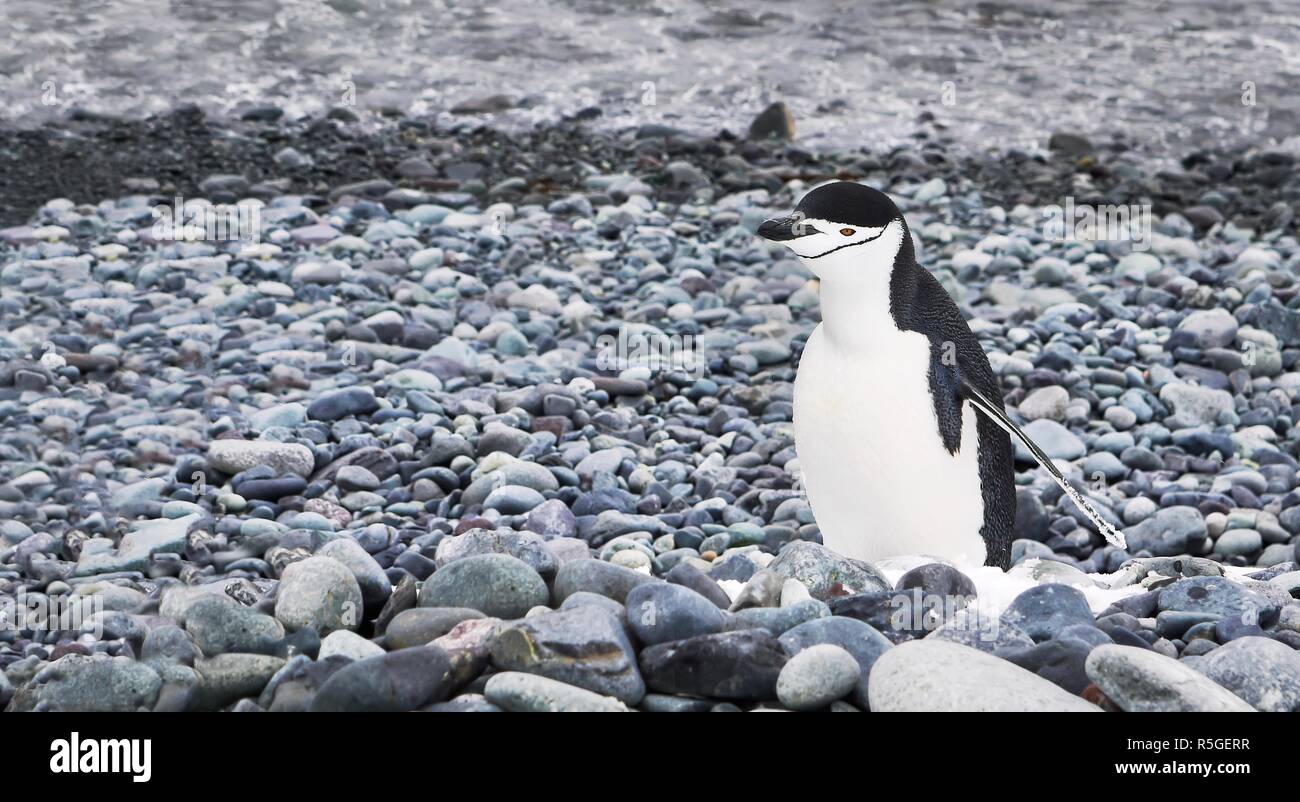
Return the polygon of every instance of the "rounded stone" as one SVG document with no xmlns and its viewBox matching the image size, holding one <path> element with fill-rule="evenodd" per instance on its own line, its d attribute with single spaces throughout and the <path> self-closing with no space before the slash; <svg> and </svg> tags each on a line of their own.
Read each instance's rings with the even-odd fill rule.
<svg viewBox="0 0 1300 802">
<path fill-rule="evenodd" d="M 334 656 L 340 656 L 353 661 L 361 660 L 384 654 L 383 647 L 349 630 L 336 630 L 322 639 L 317 659 L 322 660 Z"/>
<path fill-rule="evenodd" d="M 225 473 L 233 475 L 263 465 L 270 467 L 278 474 L 296 474 L 303 477 L 310 476 L 314 467 L 314 456 L 309 448 L 299 444 L 254 440 L 223 439 L 214 441 L 209 445 L 207 458 L 211 466 Z"/>
<path fill-rule="evenodd" d="M 541 493 L 533 489 L 519 485 L 506 485 L 497 488 L 490 493 L 484 503 L 485 509 L 493 509 L 507 515 L 516 515 L 526 513 L 542 504 L 545 500 Z"/>
<path fill-rule="evenodd" d="M 275 617 L 290 631 L 309 628 L 323 635 L 338 629 L 355 630 L 360 624 L 364 608 L 364 601 L 359 584 L 347 566 L 335 559 L 325 556 L 313 556 L 286 566 L 282 575 L 275 603 Z"/>
<path fill-rule="evenodd" d="M 205 655 L 210 656 L 230 652 L 272 654 L 276 645 L 284 636 L 284 627 L 276 618 L 256 612 L 223 595 L 206 594 L 188 607 L 185 618 L 185 628 Z"/>
<path fill-rule="evenodd" d="M 1202 674 L 1177 660 L 1152 650 L 1120 645 L 1103 645 L 1091 650 L 1084 666 L 1088 677 L 1109 699 L 1126 712 L 1218 712 L 1251 711 L 1251 706 L 1228 690 Z"/>
<path fill-rule="evenodd" d="M 419 593 L 419 607 L 463 607 L 477 610 L 489 616 L 505 619 L 521 618 L 533 607 L 548 604 L 549 592 L 541 576 L 523 561 L 505 554 L 479 554 L 454 561 L 438 569 L 424 584 Z"/>
<path fill-rule="evenodd" d="M 903 643 L 884 652 L 872 665 L 868 692 L 871 710 L 875 712 L 1024 712 L 1048 711 L 1071 712 L 1099 712 L 1099 708 L 1025 669 L 1005 660 L 961 644 L 928 638 Z"/>
<path fill-rule="evenodd" d="M 334 559 L 343 564 L 352 574 L 361 590 L 364 603 L 367 610 L 377 610 L 383 605 L 392 591 L 391 581 L 379 563 L 355 540 L 350 537 L 340 537 L 327 543 L 317 551 L 317 555 Z"/>
<path fill-rule="evenodd" d="M 394 650 L 425 645 L 448 633 L 457 625 L 466 620 L 483 618 L 484 614 L 477 610 L 465 608 L 427 607 L 414 607 L 398 613 L 389 624 L 384 633 L 384 640 L 388 648 Z"/>
<path fill-rule="evenodd" d="M 633 588 L 627 593 L 626 600 L 628 625 L 641 643 L 646 646 L 722 631 L 727 621 L 726 614 L 711 601 L 698 593 L 681 585 L 664 582 L 643 584 Z"/>
<path fill-rule="evenodd" d="M 819 644 L 807 648 L 799 652 L 787 662 L 780 672 L 777 683 L 777 695 L 782 704 L 791 709 L 800 711 L 821 709 L 851 693 L 858 683 L 861 669 L 855 658 L 842 648 L 831 644 Z"/>
</svg>

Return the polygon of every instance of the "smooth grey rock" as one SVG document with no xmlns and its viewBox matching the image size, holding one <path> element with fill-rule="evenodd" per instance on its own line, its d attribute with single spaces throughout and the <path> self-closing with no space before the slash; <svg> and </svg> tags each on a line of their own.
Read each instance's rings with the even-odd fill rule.
<svg viewBox="0 0 1300 802">
<path fill-rule="evenodd" d="M 854 657 L 860 668 L 860 678 L 853 692 L 852 700 L 857 707 L 865 709 L 869 707 L 869 680 L 871 667 L 881 654 L 893 646 L 892 642 L 873 627 L 862 621 L 841 616 L 831 616 L 807 621 L 788 630 L 779 637 L 779 642 L 787 654 L 793 657 L 806 648 L 820 644 L 831 644 L 842 648 Z"/>
<path fill-rule="evenodd" d="M 305 477 L 310 477 L 314 466 L 314 457 L 310 449 L 300 444 L 257 440 L 222 439 L 213 441 L 208 446 L 207 459 L 211 466 L 225 473 L 233 475 L 263 465 L 270 467 L 278 474 L 290 473 Z"/>
<path fill-rule="evenodd" d="M 1160 610 L 1207 613 L 1223 616 L 1253 617 L 1256 622 L 1260 614 L 1275 607 L 1266 598 L 1225 577 L 1206 576 L 1183 579 L 1160 590 L 1158 604 Z"/>
<path fill-rule="evenodd" d="M 132 529 L 125 534 L 114 553 L 83 550 L 76 565 L 75 576 L 81 576 L 130 571 L 145 571 L 154 555 L 160 553 L 179 553 L 184 551 L 190 529 L 204 519 L 201 514 L 192 514 L 173 519 L 140 520 L 132 524 Z"/>
<path fill-rule="evenodd" d="M 551 499 L 531 509 L 526 518 L 524 526 L 526 530 L 536 533 L 546 538 L 570 538 L 577 534 L 577 521 L 569 507 L 560 499 Z"/>
<path fill-rule="evenodd" d="M 628 712 L 628 708 L 621 701 L 542 676 L 520 672 L 501 672 L 489 678 L 484 689 L 484 695 L 488 701 L 508 711 L 515 712 Z"/>
<path fill-rule="evenodd" d="M 41 669 L 31 681 L 15 689 L 10 709 L 16 711 L 83 712 L 131 712 L 152 709 L 163 683 L 157 672 L 150 667 L 129 658 L 69 654 Z"/>
<path fill-rule="evenodd" d="M 1052 459 L 1074 460 L 1086 455 L 1087 448 L 1081 439 L 1060 423 L 1046 418 L 1040 418 L 1029 423 L 1022 427 L 1023 431 Z M 1034 462 L 1033 456 L 1017 438 L 1014 442 L 1016 460 L 1023 462 Z"/>
<path fill-rule="evenodd" d="M 541 536 L 531 532 L 519 532 L 503 530 L 472 529 L 457 536 L 444 538 L 439 542 L 435 555 L 435 561 L 440 569 L 457 560 L 478 554 L 501 553 L 520 559 L 545 579 L 554 578 L 560 562 L 552 551 L 547 548 L 547 542 Z"/>
<path fill-rule="evenodd" d="M 1165 557 L 1186 554 L 1203 541 L 1207 533 L 1205 520 L 1200 511 L 1193 507 L 1183 506 L 1161 508 L 1151 517 L 1123 531 L 1131 552 L 1149 551 L 1158 557 Z"/>
<path fill-rule="evenodd" d="M 484 502 L 484 508 L 495 510 L 507 515 L 516 515 L 525 513 L 541 505 L 546 500 L 540 493 L 533 489 L 519 485 L 505 485 L 495 489 L 489 494 Z"/>
<path fill-rule="evenodd" d="M 1065 627 L 1077 624 L 1092 624 L 1094 619 L 1085 596 L 1080 590 L 1064 584 L 1044 584 L 1028 589 L 1017 596 L 1002 614 L 1002 622 L 1017 627 L 1036 641 L 1046 640 Z"/>
<path fill-rule="evenodd" d="M 831 644 L 817 644 L 800 651 L 787 662 L 779 674 L 776 688 L 778 700 L 788 708 L 802 711 L 820 709 L 850 693 L 856 687 L 862 670 L 855 658 L 842 648 Z"/>
<path fill-rule="evenodd" d="M 549 592 L 541 576 L 523 561 L 505 554 L 478 554 L 454 561 L 439 569 L 424 583 L 419 595 L 419 607 L 465 607 L 478 610 L 489 616 L 505 619 L 521 618 L 533 607 L 546 605 L 549 599 Z"/>
<path fill-rule="evenodd" d="M 647 574 L 600 560 L 573 560 L 562 563 L 557 572 L 553 587 L 553 599 L 556 604 L 562 603 L 569 595 L 581 591 L 593 592 L 625 604 L 629 590 L 640 585 L 663 581 Z"/>
<path fill-rule="evenodd" d="M 477 610 L 466 608 L 428 607 L 416 607 L 399 612 L 389 624 L 384 635 L 385 644 L 393 650 L 415 647 L 427 644 L 451 631 L 456 625 L 466 620 L 484 618 L 484 614 Z"/>
<path fill-rule="evenodd" d="M 637 656 L 617 619 L 608 611 L 584 604 L 571 609 L 545 612 L 503 625 L 498 629 L 491 647 L 492 664 L 503 671 L 521 671 L 545 676 L 607 696 L 612 696 L 631 706 L 639 703 L 646 689 L 637 666 Z"/>
<path fill-rule="evenodd" d="M 257 654 L 229 653 L 198 660 L 195 666 L 201 680 L 194 693 L 191 709 L 203 711 L 217 710 L 233 703 L 242 698 L 258 697 L 269 681 L 286 661 L 279 657 Z"/>
<path fill-rule="evenodd" d="M 324 660 L 334 656 L 342 657 L 354 661 L 361 660 L 380 655 L 384 653 L 384 648 L 373 642 L 349 630 L 336 630 L 322 639 L 317 659 Z"/>
<path fill-rule="evenodd" d="M 836 597 L 871 591 L 891 590 L 892 586 L 881 573 L 868 563 L 843 557 L 823 545 L 805 541 L 794 541 L 785 545 L 779 554 L 766 568 L 782 577 L 799 580 L 806 586 L 814 599 L 825 601 Z"/>
<path fill-rule="evenodd" d="M 1178 324 L 1178 331 L 1189 333 L 1193 336 L 1197 345 L 1201 349 L 1228 347 L 1234 340 L 1238 329 L 1238 321 L 1228 310 L 1220 308 L 1193 311 Z"/>
<path fill-rule="evenodd" d="M 1127 712 L 1220 712 L 1253 711 L 1250 705 L 1204 675 L 1174 659 L 1151 650 L 1119 645 L 1104 645 L 1096 648 L 1089 654 L 1085 666 L 1088 677 L 1111 701 Z"/>
<path fill-rule="evenodd" d="M 1260 711 L 1269 712 L 1300 712 L 1300 652 L 1278 641 L 1263 637 L 1248 636 L 1235 639 L 1213 650 L 1197 663 L 1195 668 Z"/>
<path fill-rule="evenodd" d="M 285 567 L 275 601 L 275 617 L 290 631 L 309 628 L 323 635 L 338 629 L 355 630 L 360 624 L 365 608 L 359 584 L 347 566 L 335 559 L 324 556 L 312 556 Z"/>
<path fill-rule="evenodd" d="M 1099 712 L 1099 708 L 1020 667 L 982 651 L 955 643 L 927 638 L 898 645 L 886 651 L 872 666 L 869 687 L 870 708 L 874 712 L 1027 712 L 1048 711 L 1071 712 Z"/>
<path fill-rule="evenodd" d="M 627 612 L 628 624 L 640 643 L 646 646 L 722 631 L 727 622 L 726 614 L 712 602 L 694 591 L 681 585 L 664 582 L 642 584 L 630 590 L 627 595 Z"/>
<path fill-rule="evenodd" d="M 1054 385 L 1050 385 L 1036 389 L 1028 394 L 1019 405 L 1019 411 L 1026 421 L 1032 421 L 1045 418 L 1059 422 L 1065 420 L 1066 410 L 1069 403 L 1069 392 L 1065 388 Z"/>
<path fill-rule="evenodd" d="M 1223 390 L 1181 383 L 1170 383 L 1163 386 L 1159 393 L 1160 400 L 1171 407 L 1176 415 L 1189 425 L 1200 423 L 1212 426 L 1217 425 L 1220 415 L 1234 411 L 1235 404 L 1232 394 Z"/>
<path fill-rule="evenodd" d="M 256 612 L 223 595 L 207 594 L 188 607 L 185 619 L 185 628 L 204 655 L 209 657 L 230 652 L 272 654 L 285 633 L 283 625 L 274 617 Z"/>
<path fill-rule="evenodd" d="M 392 591 L 392 585 L 386 573 L 374 558 L 355 540 L 350 537 L 340 537 L 325 544 L 316 552 L 317 556 L 332 558 L 343 564 L 353 575 L 361 591 L 365 608 L 369 611 L 378 611 L 383 605 Z"/>
<path fill-rule="evenodd" d="M 173 625 L 165 625 L 152 628 L 144 639 L 139 657 L 143 662 L 150 663 L 155 661 L 170 662 L 191 666 L 199 656 L 199 650 L 192 637 L 181 627 Z"/>
</svg>

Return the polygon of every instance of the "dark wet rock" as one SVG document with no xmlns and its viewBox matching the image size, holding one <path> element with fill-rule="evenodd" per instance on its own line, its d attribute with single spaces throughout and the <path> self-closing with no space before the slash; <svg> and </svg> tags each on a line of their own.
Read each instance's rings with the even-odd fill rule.
<svg viewBox="0 0 1300 802">
<path fill-rule="evenodd" d="M 636 654 L 617 619 L 607 611 L 591 606 L 580 606 L 572 609 L 540 613 L 502 626 L 498 630 L 491 647 L 492 664 L 502 671 L 520 671 L 541 675 L 604 695 L 617 698 L 629 705 L 637 705 L 645 693 L 645 685 L 638 670 Z"/>
<path fill-rule="evenodd" d="M 910 570 L 903 574 L 895 585 L 896 590 L 905 590 L 919 588 L 927 594 L 945 597 L 963 597 L 967 599 L 973 599 L 978 595 L 974 583 L 964 574 L 952 566 L 942 563 L 930 563 Z"/>
<path fill-rule="evenodd" d="M 379 404 L 370 388 L 350 387 L 324 393 L 314 400 L 307 408 L 307 415 L 310 420 L 332 421 L 351 416 L 367 415 L 379 409 Z"/>
<path fill-rule="evenodd" d="M 727 624 L 726 614 L 708 599 L 687 587 L 669 582 L 643 584 L 629 590 L 626 599 L 628 624 L 640 643 L 649 645 L 720 632 Z"/>
<path fill-rule="evenodd" d="M 410 648 L 427 644 L 451 631 L 455 626 L 463 621 L 485 617 L 483 613 L 477 610 L 466 608 L 440 607 L 416 607 L 404 611 L 395 616 L 388 626 L 384 639 L 387 647 L 391 650 Z"/>
<path fill-rule="evenodd" d="M 435 646 L 422 646 L 392 652 L 352 663 L 338 670 L 321 685 L 310 706 L 312 712 L 399 712 L 413 710 L 431 702 L 441 701 L 454 689 L 453 662 L 443 650 Z"/>
<path fill-rule="evenodd" d="M 1085 662 L 1091 649 L 1090 645 L 1077 639 L 1063 638 L 1044 642 L 1028 647 L 1014 647 L 998 650 L 994 653 L 999 657 L 1026 669 L 1074 694 L 1081 694 L 1090 682 L 1084 669 Z"/>
<path fill-rule="evenodd" d="M 781 670 L 788 658 L 775 637 L 763 630 L 746 630 L 707 635 L 655 645 L 642 651 L 640 657 L 641 671 L 648 689 L 662 693 L 687 694 L 722 699 L 759 701 L 775 697 L 776 682 Z"/>
<path fill-rule="evenodd" d="M 1092 624 L 1094 619 L 1085 596 L 1078 588 L 1060 584 L 1045 584 L 1031 588 L 1021 593 L 1003 613 L 1001 620 L 1023 631 L 1036 641 L 1048 640 L 1065 627 L 1078 624 Z"/>
<path fill-rule="evenodd" d="M 786 140 L 794 140 L 795 132 L 795 125 L 793 116 L 787 105 L 783 102 L 778 101 L 771 104 L 755 117 L 749 128 L 749 136 L 753 139 L 761 139 L 771 137 Z"/>
<path fill-rule="evenodd" d="M 664 578 L 667 582 L 683 586 L 710 600 L 713 604 L 721 609 L 727 609 L 732 602 L 724 590 L 714 580 L 694 566 L 687 563 L 680 563 L 669 570 Z"/>
<path fill-rule="evenodd" d="M 826 603 L 811 598 L 781 607 L 757 607 L 740 610 L 732 614 L 727 624 L 727 630 L 764 629 L 777 637 L 790 629 L 808 621 L 830 616 L 830 610 Z"/>
</svg>

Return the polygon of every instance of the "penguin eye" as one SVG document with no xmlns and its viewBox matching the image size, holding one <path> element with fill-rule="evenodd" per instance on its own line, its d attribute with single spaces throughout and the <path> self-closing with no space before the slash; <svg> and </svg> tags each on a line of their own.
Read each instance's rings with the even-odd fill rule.
<svg viewBox="0 0 1300 802">
<path fill-rule="evenodd" d="M 838 232 L 842 235 L 847 237 L 855 235 L 855 230 L 851 228 L 843 228 Z"/>
</svg>

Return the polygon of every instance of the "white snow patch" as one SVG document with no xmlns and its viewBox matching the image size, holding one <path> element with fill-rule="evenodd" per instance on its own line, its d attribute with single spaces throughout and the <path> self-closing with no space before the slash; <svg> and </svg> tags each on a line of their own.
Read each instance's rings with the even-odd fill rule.
<svg viewBox="0 0 1300 802">
<path fill-rule="evenodd" d="M 1220 566 L 1223 570 L 1227 579 L 1241 583 L 1248 579 L 1250 574 L 1257 573 L 1266 569 L 1259 566 L 1236 566 L 1226 565 L 1219 563 Z"/>
<path fill-rule="evenodd" d="M 896 585 L 899 578 L 909 570 L 935 561 L 951 565 L 971 579 L 977 590 L 977 608 L 982 617 L 996 618 L 1020 593 L 1040 583 L 1023 573 L 1007 573 L 996 567 L 942 559 L 924 555 L 905 555 L 878 561 L 874 565 L 892 585 Z M 1092 583 L 1076 583 L 1072 585 L 1083 592 L 1094 615 L 1103 610 L 1118 599 L 1142 593 L 1146 590 L 1139 585 L 1111 589 L 1107 574 L 1087 574 Z M 1026 561 L 1020 565 L 1032 565 L 1035 561 Z"/>
<path fill-rule="evenodd" d="M 724 590 L 730 599 L 734 602 L 746 584 L 738 580 L 725 580 L 718 580 L 717 584 Z"/>
</svg>

